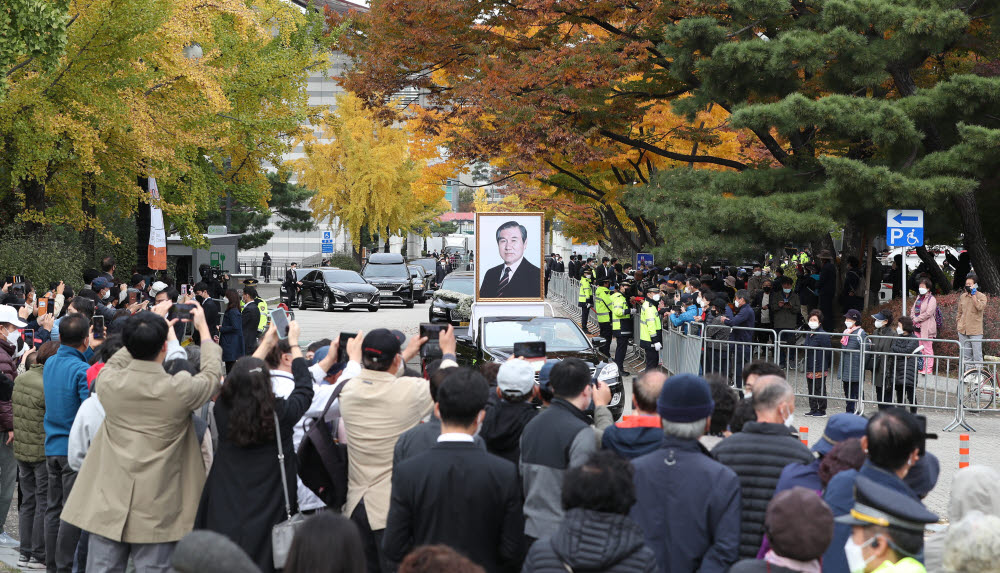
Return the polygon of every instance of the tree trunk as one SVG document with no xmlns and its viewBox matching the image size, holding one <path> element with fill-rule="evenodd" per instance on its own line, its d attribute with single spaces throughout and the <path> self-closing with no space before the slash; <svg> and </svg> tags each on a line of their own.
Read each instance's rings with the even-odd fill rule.
<svg viewBox="0 0 1000 573">
<path fill-rule="evenodd" d="M 83 212 L 89 219 L 84 229 L 81 233 L 81 240 L 88 264 L 93 265 L 97 262 L 96 253 L 96 236 L 94 228 L 94 221 L 96 218 L 96 206 L 92 200 L 96 193 L 96 183 L 92 173 L 88 173 L 84 178 L 81 190 L 81 208 Z"/>
<path fill-rule="evenodd" d="M 137 184 L 143 192 L 143 196 L 138 203 L 136 215 L 136 243 L 137 267 L 141 273 L 148 271 L 148 247 L 149 243 L 151 219 L 150 204 L 148 201 L 149 185 L 148 177 L 137 176 Z"/>
<path fill-rule="evenodd" d="M 995 259 L 991 258 L 988 242 L 982 228 L 982 222 L 977 207 L 975 191 L 960 195 L 954 196 L 953 201 L 961 216 L 965 235 L 965 243 L 970 256 L 971 263 L 978 277 L 978 283 L 982 291 L 994 295 L 1000 293 L 1000 270 Z M 984 187 L 981 182 L 980 187 Z"/>
<path fill-rule="evenodd" d="M 942 293 L 949 293 L 952 289 L 952 285 L 934 258 L 929 252 L 925 246 L 916 247 L 916 254 L 924 264 L 928 267 L 930 276 L 936 285 L 940 288 Z"/>
<path fill-rule="evenodd" d="M 22 187 L 25 197 L 25 211 L 33 211 L 40 214 L 45 212 L 45 185 L 33 178 L 24 181 Z M 24 227 L 28 234 L 38 234 L 42 229 L 42 224 L 34 221 L 28 221 Z"/>
</svg>

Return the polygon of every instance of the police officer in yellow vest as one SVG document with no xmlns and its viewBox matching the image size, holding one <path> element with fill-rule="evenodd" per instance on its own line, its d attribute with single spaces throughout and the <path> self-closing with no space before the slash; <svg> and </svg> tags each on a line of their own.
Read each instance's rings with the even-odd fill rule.
<svg viewBox="0 0 1000 573">
<path fill-rule="evenodd" d="M 598 280 L 598 286 L 594 292 L 594 305 L 600 332 L 600 336 L 606 341 L 598 348 L 601 352 L 610 357 L 610 349 L 612 338 L 612 321 L 611 312 L 612 302 L 609 288 L 610 282 L 610 278 L 604 277 Z"/>
<path fill-rule="evenodd" d="M 631 375 L 624 370 L 624 361 L 630 336 L 632 332 L 632 324 L 631 311 L 626 293 L 630 287 L 630 281 L 626 280 L 619 283 L 616 290 L 611 296 L 611 304 L 612 330 L 616 345 L 614 360 L 618 367 L 620 373 L 624 376 Z"/>
<path fill-rule="evenodd" d="M 579 286 L 578 303 L 581 309 L 582 314 L 581 321 L 581 326 L 585 332 L 589 331 L 588 325 L 589 317 L 589 312 L 592 305 L 592 289 L 591 284 L 592 276 L 592 272 L 589 267 L 585 267 L 582 278 L 580 279 Z"/>
<path fill-rule="evenodd" d="M 646 297 L 640 308 L 640 346 L 645 352 L 645 370 L 651 370 L 659 365 L 659 353 L 662 347 L 661 338 L 661 319 L 658 309 L 661 294 L 659 288 L 653 287 L 646 290 Z"/>
<path fill-rule="evenodd" d="M 836 522 L 852 526 L 852 533 L 844 548 L 850 572 L 883 573 L 925 573 L 925 568 L 919 560 L 923 552 L 925 524 L 938 522 L 938 517 L 927 509 L 917 500 L 897 490 L 885 486 L 865 476 L 858 476 L 855 485 L 855 503 L 849 514 L 835 518 Z"/>
</svg>

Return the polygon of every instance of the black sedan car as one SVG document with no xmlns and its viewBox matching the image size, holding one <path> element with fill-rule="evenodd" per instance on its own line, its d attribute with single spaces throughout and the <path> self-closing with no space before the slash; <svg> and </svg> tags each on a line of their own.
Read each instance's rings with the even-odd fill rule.
<svg viewBox="0 0 1000 573">
<path fill-rule="evenodd" d="M 624 386 L 616 365 L 596 348 L 604 341 L 598 337 L 589 338 L 572 319 L 560 317 L 487 317 L 482 319 L 476 338 L 458 332 L 457 356 L 459 364 L 471 366 L 485 361 L 502 362 L 511 357 L 514 343 L 544 341 L 546 346 L 546 359 L 578 358 L 589 364 L 592 377 L 601 368 L 601 378 L 611 389 L 612 397 L 609 408 L 617 421 L 624 411 Z M 536 367 L 536 381 L 544 361 L 533 362 Z"/>
<path fill-rule="evenodd" d="M 459 299 L 455 295 L 463 295 L 474 296 L 475 290 L 475 274 L 470 272 L 454 272 L 445 276 L 439 289 L 435 291 L 429 309 L 429 323 L 450 323 L 455 326 L 468 326 L 467 318 L 458 316 L 455 311 L 459 304 Z"/>
<path fill-rule="evenodd" d="M 408 264 L 420 266 L 424 272 L 424 280 L 426 289 L 431 290 L 435 287 L 435 281 L 437 270 L 437 261 L 432 258 L 422 258 L 414 260 L 408 262 Z"/>
<path fill-rule="evenodd" d="M 301 280 L 302 284 L 298 293 L 297 306 L 303 310 L 310 307 L 320 307 L 327 311 L 332 311 L 337 309 L 366 308 L 373 313 L 380 309 L 380 297 L 378 289 L 369 283 L 356 271 L 332 268 L 321 268 L 307 273 Z"/>
</svg>

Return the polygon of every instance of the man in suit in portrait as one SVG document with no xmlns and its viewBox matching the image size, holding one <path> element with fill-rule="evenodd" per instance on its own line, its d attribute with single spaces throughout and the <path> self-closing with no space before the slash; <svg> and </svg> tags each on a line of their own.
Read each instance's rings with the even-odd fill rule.
<svg viewBox="0 0 1000 573">
<path fill-rule="evenodd" d="M 499 253 L 504 263 L 487 270 L 479 289 L 479 298 L 541 298 L 541 269 L 523 258 L 526 245 L 527 229 L 515 221 L 507 221 L 496 230 L 496 237 Z"/>
</svg>

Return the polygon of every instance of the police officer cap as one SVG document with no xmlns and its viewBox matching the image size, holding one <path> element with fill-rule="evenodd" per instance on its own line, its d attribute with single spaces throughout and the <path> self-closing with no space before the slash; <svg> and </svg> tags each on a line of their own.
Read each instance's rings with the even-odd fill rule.
<svg viewBox="0 0 1000 573">
<path fill-rule="evenodd" d="M 660 289 L 656 287 L 651 287 L 646 289 L 646 294 L 656 294 L 660 293 Z"/>
<path fill-rule="evenodd" d="M 918 533 L 923 532 L 925 524 L 938 522 L 938 516 L 931 512 L 920 502 L 898 491 L 879 484 L 866 477 L 858 476 L 855 485 L 854 495 L 855 503 L 850 513 L 836 518 L 835 522 L 855 526 L 870 526 L 874 525 L 893 528 Z"/>
<path fill-rule="evenodd" d="M 259 280 L 252 278 L 248 278 L 243 281 L 244 286 L 255 286 L 259 284 Z"/>
<path fill-rule="evenodd" d="M 606 277 L 599 279 L 597 282 L 602 285 L 605 284 L 610 284 L 610 279 L 607 277 Z"/>
</svg>

